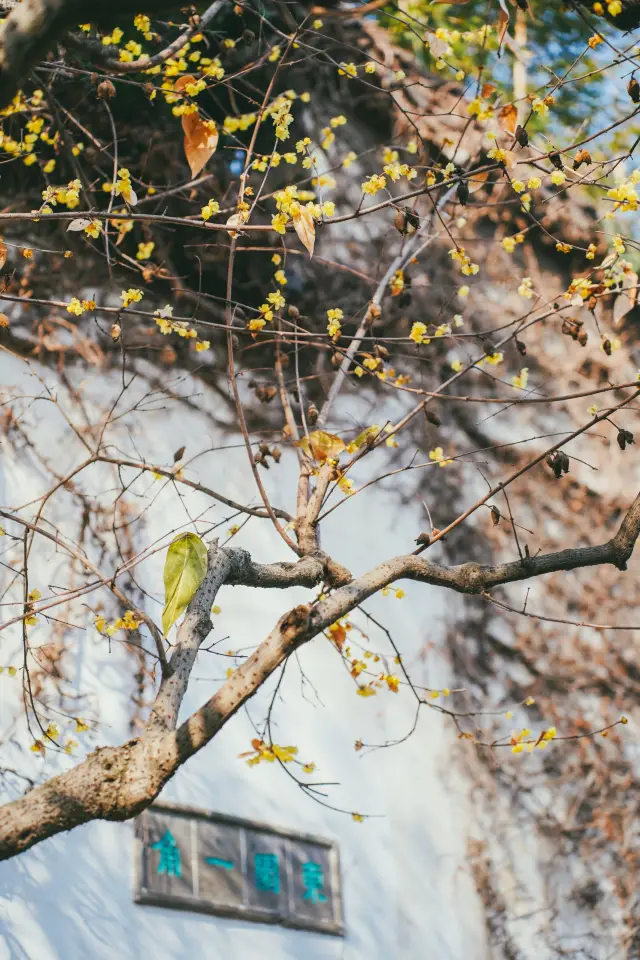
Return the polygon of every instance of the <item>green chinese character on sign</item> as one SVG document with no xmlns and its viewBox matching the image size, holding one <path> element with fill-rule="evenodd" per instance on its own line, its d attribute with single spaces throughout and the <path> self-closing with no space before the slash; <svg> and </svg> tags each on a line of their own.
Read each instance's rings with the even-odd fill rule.
<svg viewBox="0 0 640 960">
<path fill-rule="evenodd" d="M 181 876 L 181 868 L 180 851 L 170 831 L 167 831 L 161 839 L 151 845 L 151 849 L 159 851 L 160 855 L 157 870 L 158 875 L 165 874 L 168 876 L 174 876 L 178 878 Z"/>
<path fill-rule="evenodd" d="M 256 853 L 254 857 L 255 878 L 256 888 L 261 891 L 271 892 L 276 894 L 280 894 L 280 875 L 278 859 L 277 855 L 272 853 Z"/>
<path fill-rule="evenodd" d="M 306 891 L 303 895 L 303 899 L 315 904 L 322 902 L 326 902 L 327 898 L 322 892 L 324 885 L 324 877 L 321 865 L 310 860 L 302 865 L 302 876 Z"/>
</svg>

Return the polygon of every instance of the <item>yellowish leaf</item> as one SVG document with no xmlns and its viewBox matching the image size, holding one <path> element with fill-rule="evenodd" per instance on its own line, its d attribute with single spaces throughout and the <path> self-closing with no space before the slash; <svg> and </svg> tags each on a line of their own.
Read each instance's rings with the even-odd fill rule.
<svg viewBox="0 0 640 960">
<path fill-rule="evenodd" d="M 313 255 L 315 240 L 315 225 L 311 211 L 306 207 L 301 207 L 298 214 L 293 216 L 293 224 L 298 237 L 309 253 L 310 257 Z"/>
<path fill-rule="evenodd" d="M 327 459 L 337 458 L 345 449 L 345 444 L 338 436 L 322 431 L 313 431 L 306 437 L 298 441 L 296 445 L 317 460 L 322 462 Z"/>
<path fill-rule="evenodd" d="M 164 570 L 165 604 L 162 616 L 163 631 L 166 636 L 173 625 L 188 605 L 205 576 L 207 568 L 207 549 L 202 540 L 194 533 L 185 533 L 174 540 L 168 548 Z"/>
<path fill-rule="evenodd" d="M 6 263 L 7 257 L 8 252 L 6 244 L 0 240 L 0 269 L 2 269 Z"/>
</svg>

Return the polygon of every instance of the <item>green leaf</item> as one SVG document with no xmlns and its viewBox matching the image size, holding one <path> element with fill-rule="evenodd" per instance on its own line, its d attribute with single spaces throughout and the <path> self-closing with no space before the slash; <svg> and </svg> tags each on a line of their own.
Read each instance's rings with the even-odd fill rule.
<svg viewBox="0 0 640 960">
<path fill-rule="evenodd" d="M 164 635 L 167 636 L 172 626 L 184 611 L 204 578 L 207 568 L 207 548 L 201 539 L 193 533 L 185 533 L 174 540 L 169 546 L 164 568 L 165 604 L 162 617 Z"/>
</svg>

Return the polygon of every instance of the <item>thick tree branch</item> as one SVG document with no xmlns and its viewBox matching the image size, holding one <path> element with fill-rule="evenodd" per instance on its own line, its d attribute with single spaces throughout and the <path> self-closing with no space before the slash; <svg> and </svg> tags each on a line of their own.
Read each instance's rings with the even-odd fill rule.
<svg viewBox="0 0 640 960">
<path fill-rule="evenodd" d="M 12 99 L 35 63 L 53 49 L 59 37 L 69 28 L 86 21 L 112 22 L 123 14 L 134 15 L 140 13 L 155 14 L 174 5 L 164 0 L 112 0 L 107 4 L 97 5 L 86 0 L 23 0 L 13 8 L 0 28 L 0 107 L 5 107 Z"/>
<path fill-rule="evenodd" d="M 188 665 L 193 665 L 198 647 L 211 628 L 208 615 L 213 596 L 226 577 L 229 583 L 246 583 L 255 575 L 264 587 L 292 585 L 301 574 L 304 580 L 322 571 L 311 566 L 315 558 L 306 558 L 294 564 L 255 565 L 243 551 L 225 551 L 212 546 L 209 572 L 189 607 L 171 663 L 178 679 L 173 686 L 164 679 L 158 698 L 164 705 L 157 724 L 150 723 L 143 736 L 118 747 L 100 748 L 75 768 L 26 793 L 23 797 L 0 808 L 0 859 L 7 859 L 56 834 L 95 819 L 126 820 L 144 810 L 183 763 L 205 746 L 290 654 L 383 587 L 403 577 L 468 593 L 479 593 L 503 583 L 518 581 L 558 571 L 610 563 L 624 571 L 640 531 L 640 493 L 624 518 L 614 538 L 599 546 L 569 549 L 529 559 L 492 566 L 470 563 L 448 568 L 414 555 L 396 557 L 342 586 L 314 606 L 300 605 L 283 616 L 269 636 L 201 708 L 177 729 L 171 729 L 188 680 Z M 160 716 L 164 710 L 164 732 Z"/>
</svg>

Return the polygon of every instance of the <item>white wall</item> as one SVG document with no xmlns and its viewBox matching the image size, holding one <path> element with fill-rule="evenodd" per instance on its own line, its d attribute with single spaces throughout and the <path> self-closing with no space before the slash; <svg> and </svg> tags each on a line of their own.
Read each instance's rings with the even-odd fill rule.
<svg viewBox="0 0 640 960">
<path fill-rule="evenodd" d="M 409 692 L 382 692 L 368 699 L 356 697 L 352 681 L 328 641 L 318 637 L 290 661 L 275 714 L 274 739 L 297 745 L 302 759 L 316 762 L 318 777 L 340 784 L 330 789 L 330 803 L 374 816 L 361 824 L 312 802 L 275 764 L 249 768 L 237 755 L 248 748 L 253 731 L 245 713 L 238 714 L 210 745 L 186 765 L 167 786 L 161 799 L 257 819 L 291 830 L 307 831 L 335 840 L 340 848 L 346 932 L 345 939 L 133 904 L 132 899 L 132 824 L 93 823 L 49 840 L 16 859 L 0 864 L 0 960 L 132 960 L 146 956 L 174 960 L 186 957 L 249 960 L 255 958 L 404 960 L 433 957 L 437 960 L 484 960 L 486 953 L 484 922 L 469 869 L 466 844 L 472 828 L 465 783 L 456 771 L 457 739 L 439 715 L 427 708 L 413 737 L 398 747 L 356 753 L 355 739 L 377 744 L 402 736 L 412 724 L 414 707 Z M 129 736 L 132 659 L 116 642 L 109 648 L 91 627 L 92 618 L 85 610 L 83 631 L 69 633 L 66 665 L 78 690 L 94 692 L 85 714 L 98 723 L 95 737 L 85 737 L 86 746 L 121 742 Z M 409 550 L 423 519 L 388 495 L 374 489 L 332 514 L 322 545 L 357 574 L 385 557 Z M 366 606 L 392 631 L 416 682 L 439 688 L 447 684 L 446 660 L 440 647 L 444 619 L 457 599 L 429 587 L 405 584 L 406 598 L 373 598 Z M 284 611 L 311 595 L 308 591 L 266 592 L 225 586 L 217 600 L 223 612 L 214 620 L 222 651 L 255 646 Z M 136 417 L 133 438 L 140 452 L 156 463 L 171 462 L 171 452 L 186 441 L 188 457 L 217 439 L 206 415 L 175 408 Z M 244 450 L 207 455 L 188 470 L 188 475 L 243 501 L 250 498 Z M 41 477 L 7 443 L 1 475 L 0 503 L 24 502 L 43 489 Z M 287 559 L 286 548 L 265 521 L 252 520 L 234 541 L 260 561 Z M 149 543 L 186 520 L 185 510 L 168 486 L 147 512 L 144 539 Z M 46 424 L 46 442 L 61 472 L 80 458 L 59 418 L 42 403 L 31 416 Z M 184 708 L 185 713 L 203 702 L 220 682 L 230 661 L 201 653 Z M 276 502 L 286 507 L 292 504 L 294 475 L 285 464 L 264 476 Z M 5 735 L 20 707 L 18 682 L 1 675 L 2 729 Z M 31 581 L 51 582 L 56 552 L 40 545 Z M 139 571 L 145 583 L 160 599 L 162 554 L 158 554 Z M 19 647 L 19 637 L 9 631 L 0 635 L 0 662 L 9 663 Z M 41 770 L 43 762 L 35 755 L 2 747 L 15 765 Z M 268 689 L 249 703 L 249 712 L 259 721 L 263 716 Z M 46 773 L 73 762 L 50 754 L 44 762 Z M 22 369 L 16 364 L 3 379 L 26 386 Z M 34 643 L 47 641 L 47 626 L 42 622 L 31 634 Z M 390 654 L 385 639 L 371 631 L 371 646 Z M 59 500 L 57 519 L 68 526 L 64 495 Z M 119 432 L 120 448 L 133 454 L 132 439 Z M 204 500 L 192 495 L 186 505 L 196 515 Z M 216 506 L 210 515 L 220 521 L 229 511 Z M 315 688 L 302 689 L 300 666 Z M 159 618 L 159 606 L 149 608 Z"/>
</svg>

